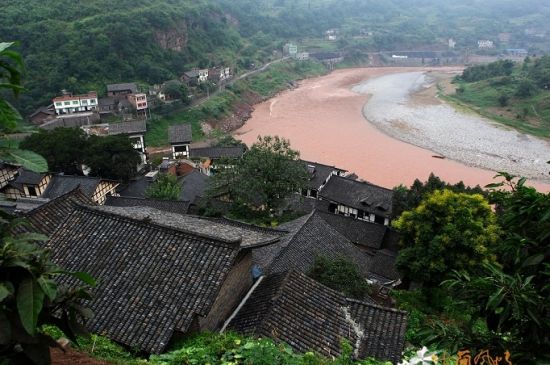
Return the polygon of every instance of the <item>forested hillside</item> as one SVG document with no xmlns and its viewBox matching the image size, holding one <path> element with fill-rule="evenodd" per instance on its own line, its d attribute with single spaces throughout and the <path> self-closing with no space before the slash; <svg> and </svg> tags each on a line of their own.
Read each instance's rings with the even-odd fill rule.
<svg viewBox="0 0 550 365">
<path fill-rule="evenodd" d="M 39 105 L 44 105 L 63 88 L 76 93 L 91 90 L 103 91 L 106 83 L 132 81 L 153 84 L 179 76 L 185 70 L 194 66 L 204 67 L 224 63 L 240 69 L 253 63 L 263 63 L 288 40 L 310 45 L 322 40 L 324 31 L 333 28 L 339 29 L 340 38 L 330 46 L 334 49 L 369 51 L 445 47 L 447 38 L 452 37 L 457 41 L 457 48 L 472 45 L 480 38 L 495 38 L 499 32 L 512 32 L 518 42 L 526 37 L 526 29 L 549 30 L 550 5 L 541 0 L 527 0 L 520 3 L 512 0 L 468 1 L 398 0 L 380 1 L 370 0 L 122 0 L 114 2 L 105 0 L 84 1 L 56 0 L 4 0 L 0 15 L 0 33 L 3 41 L 20 41 L 19 51 L 23 54 L 27 68 L 25 85 L 28 90 L 17 104 L 26 114 Z M 544 49 L 545 40 L 531 37 L 533 44 Z"/>
</svg>

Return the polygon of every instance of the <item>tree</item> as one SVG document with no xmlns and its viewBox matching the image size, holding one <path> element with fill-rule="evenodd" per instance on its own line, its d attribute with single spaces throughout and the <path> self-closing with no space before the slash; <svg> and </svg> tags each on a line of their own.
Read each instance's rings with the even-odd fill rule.
<svg viewBox="0 0 550 365">
<path fill-rule="evenodd" d="M 537 91 L 537 87 L 535 83 L 529 79 L 522 79 L 518 84 L 516 91 L 516 96 L 520 97 L 521 98 L 526 98 L 535 95 Z"/>
<path fill-rule="evenodd" d="M 135 175 L 138 166 L 141 161 L 139 154 L 133 147 L 131 141 L 125 136 L 119 135 L 113 136 L 90 136 L 88 139 L 88 146 L 85 151 L 81 152 L 85 155 L 83 163 L 91 169 L 90 175 L 105 178 L 117 180 L 127 181 Z"/>
<path fill-rule="evenodd" d="M 163 92 L 171 99 L 179 99 L 185 104 L 189 104 L 190 100 L 188 95 L 189 95 L 188 89 L 184 84 L 179 81 L 175 80 L 171 80 L 166 83 L 163 88 Z"/>
<path fill-rule="evenodd" d="M 164 200 L 180 200 L 181 196 L 182 186 L 178 181 L 176 176 L 168 174 L 160 174 L 157 179 L 154 183 L 150 185 L 146 192 L 146 196 L 150 198 Z"/>
<path fill-rule="evenodd" d="M 85 153 L 89 145 L 86 133 L 81 128 L 58 128 L 50 131 L 41 130 L 37 133 L 31 135 L 21 142 L 20 147 L 26 149 L 33 151 L 45 157 L 51 172 L 61 172 L 72 175 L 77 174 L 81 174 L 81 167 L 84 161 Z"/>
<path fill-rule="evenodd" d="M 47 237 L 34 233 L 22 233 L 15 236 L 12 232 L 24 222 L 2 214 L 0 225 L 0 357 L 3 362 L 17 364 L 50 364 L 49 347 L 58 346 L 54 339 L 39 330 L 41 326 L 48 324 L 58 326 L 71 340 L 76 341 L 76 335 L 86 333 L 82 325 L 91 315 L 91 311 L 82 305 L 82 300 L 92 299 L 85 287 L 69 288 L 59 284 L 55 279 L 63 275 L 69 275 L 90 286 L 95 286 L 95 281 L 88 275 L 84 273 L 64 271 L 51 262 L 47 251 L 38 246 L 36 242 L 45 241 Z"/>
<path fill-rule="evenodd" d="M 480 264 L 494 261 L 494 257 L 491 253 L 498 238 L 499 230 L 495 216 L 485 198 L 478 194 L 455 193 L 449 190 L 438 190 L 425 197 L 415 209 L 404 212 L 398 220 L 394 222 L 394 227 L 400 231 L 402 236 L 401 243 L 402 248 L 399 253 L 396 267 L 410 279 L 421 282 L 428 286 L 437 286 L 451 270 L 464 270 L 468 272 L 472 272 L 479 268 Z"/>
<path fill-rule="evenodd" d="M 0 138 L 0 159 L 6 161 L 22 165 L 28 169 L 39 172 L 44 172 L 48 170 L 47 163 L 43 157 L 31 151 L 18 148 L 4 138 L 6 133 L 13 131 L 17 128 L 18 123 L 22 118 L 18 111 L 6 100 L 2 96 L 2 91 L 7 90 L 17 97 L 23 89 L 21 82 L 21 77 L 24 67 L 22 58 L 20 54 L 10 49 L 15 43 L 0 42 Z"/>
<path fill-rule="evenodd" d="M 242 158 L 238 160 L 233 168 L 224 169 L 214 176 L 210 190 L 210 196 L 227 196 L 234 204 L 243 205 L 256 210 L 271 213 L 274 209 L 279 207 L 281 202 L 290 195 L 304 188 L 308 178 L 306 170 L 300 161 L 298 152 L 291 149 L 289 141 L 278 137 L 264 136 L 266 137 L 258 137 L 258 140 Z"/>
<path fill-rule="evenodd" d="M 344 257 L 339 258 L 332 260 L 323 256 L 316 257 L 313 266 L 307 275 L 319 282 L 335 290 L 342 292 L 350 297 L 361 300 L 365 299 L 368 295 L 370 290 L 370 286 L 360 273 L 356 265 Z"/>
</svg>

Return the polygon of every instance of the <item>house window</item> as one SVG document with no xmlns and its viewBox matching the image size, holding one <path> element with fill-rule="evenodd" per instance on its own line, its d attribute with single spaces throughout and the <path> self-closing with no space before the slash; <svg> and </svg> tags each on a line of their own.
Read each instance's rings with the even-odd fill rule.
<svg viewBox="0 0 550 365">
<path fill-rule="evenodd" d="M 90 102 L 90 104 L 96 104 L 96 103 L 95 99 L 91 99 Z"/>
<path fill-rule="evenodd" d="M 87 105 L 88 103 L 88 101 L 86 100 L 82 100 L 82 105 Z"/>
<path fill-rule="evenodd" d="M 56 102 L 55 105 L 58 106 L 62 106 L 62 103 L 60 102 Z"/>
<path fill-rule="evenodd" d="M 72 101 L 73 105 L 77 105 L 80 103 L 77 101 L 73 101 L 73 103 Z"/>
<path fill-rule="evenodd" d="M 65 105 L 70 105 L 70 102 L 69 101 L 65 101 L 64 104 Z"/>
<path fill-rule="evenodd" d="M 385 220 L 384 217 L 383 217 L 376 215 L 374 221 L 376 223 L 380 224 L 384 224 Z"/>
<path fill-rule="evenodd" d="M 311 190 L 310 193 L 310 197 L 315 198 L 317 198 L 317 190 Z"/>
<path fill-rule="evenodd" d="M 37 197 L 38 195 L 35 187 L 31 186 L 27 186 L 27 191 L 28 189 L 29 196 Z"/>
</svg>

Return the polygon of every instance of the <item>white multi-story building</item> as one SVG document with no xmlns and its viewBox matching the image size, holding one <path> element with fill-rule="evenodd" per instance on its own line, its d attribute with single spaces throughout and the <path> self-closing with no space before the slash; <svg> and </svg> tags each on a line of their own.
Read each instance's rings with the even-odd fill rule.
<svg viewBox="0 0 550 365">
<path fill-rule="evenodd" d="M 56 115 L 60 115 L 90 112 L 96 111 L 98 107 L 98 100 L 96 92 L 89 92 L 91 93 L 80 95 L 65 95 L 57 97 L 53 99 L 53 103 L 55 110 Z"/>
</svg>

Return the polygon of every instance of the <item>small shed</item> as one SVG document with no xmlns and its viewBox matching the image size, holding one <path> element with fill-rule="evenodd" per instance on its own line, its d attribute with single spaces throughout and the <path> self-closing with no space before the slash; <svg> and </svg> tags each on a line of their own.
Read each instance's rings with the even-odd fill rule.
<svg viewBox="0 0 550 365">
<path fill-rule="evenodd" d="M 192 130 L 191 125 L 187 124 L 182 124 L 169 127 L 168 133 L 169 141 L 172 147 L 172 157 L 175 159 L 185 157 L 186 159 L 189 155 L 189 146 L 192 141 Z"/>
</svg>

